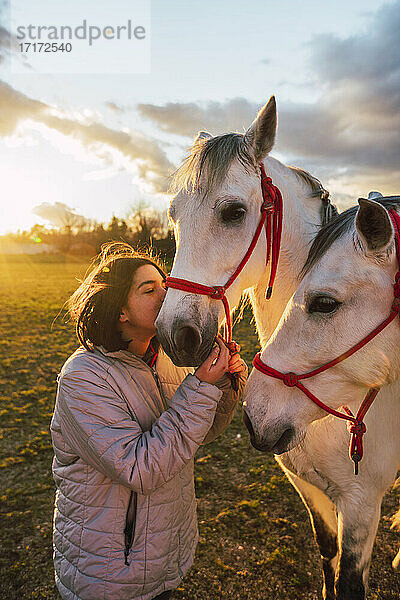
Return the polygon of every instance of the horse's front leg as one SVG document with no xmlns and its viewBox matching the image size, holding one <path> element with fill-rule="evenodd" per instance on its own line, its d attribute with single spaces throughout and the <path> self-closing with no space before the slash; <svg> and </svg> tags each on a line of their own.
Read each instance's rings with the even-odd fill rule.
<svg viewBox="0 0 400 600">
<path fill-rule="evenodd" d="M 323 583 L 322 596 L 324 600 L 336 600 L 334 588 L 336 568 L 338 563 L 337 520 L 336 507 L 326 495 L 320 489 L 296 475 L 288 469 L 284 468 L 286 475 L 299 494 L 309 513 L 315 539 L 321 556 L 323 576 Z M 278 461 L 282 465 L 282 461 Z"/>
<path fill-rule="evenodd" d="M 348 493 L 339 499 L 337 504 L 338 512 L 338 533 L 339 559 L 335 583 L 336 600 L 365 600 L 371 556 L 380 517 L 381 505 L 383 494 L 376 492 L 376 495 L 364 494 L 358 488 L 353 495 Z"/>
</svg>

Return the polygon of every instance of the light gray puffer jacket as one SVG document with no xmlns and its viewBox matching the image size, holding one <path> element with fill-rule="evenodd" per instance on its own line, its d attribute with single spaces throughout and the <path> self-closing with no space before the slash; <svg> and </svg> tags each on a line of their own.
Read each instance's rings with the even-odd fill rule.
<svg viewBox="0 0 400 600">
<path fill-rule="evenodd" d="M 168 589 L 175 589 L 192 564 L 198 537 L 193 475 L 193 457 L 200 444 L 215 438 L 231 421 L 245 378 L 241 375 L 240 392 L 234 393 L 226 376 L 217 384 L 226 391 L 199 380 L 186 369 L 175 367 L 165 353 L 160 352 L 154 369 L 127 351 L 108 353 L 101 349 L 89 352 L 80 347 L 66 362 L 60 374 L 55 410 L 51 425 L 54 450 L 53 473 L 57 488 L 54 519 L 54 560 L 57 586 L 63 600 L 148 600 Z"/>
</svg>

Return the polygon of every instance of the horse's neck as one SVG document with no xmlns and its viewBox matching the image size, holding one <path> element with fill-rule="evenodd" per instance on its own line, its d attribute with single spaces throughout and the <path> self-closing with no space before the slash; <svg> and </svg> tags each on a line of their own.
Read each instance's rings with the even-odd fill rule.
<svg viewBox="0 0 400 600">
<path fill-rule="evenodd" d="M 320 209 L 320 202 L 314 198 L 307 198 L 307 191 L 304 184 L 298 178 L 293 171 L 275 159 L 267 158 L 264 163 L 267 174 L 271 176 L 273 182 L 281 190 L 283 202 L 283 224 L 279 262 L 272 295 L 268 301 L 264 298 L 269 275 L 269 269 L 255 287 L 250 289 L 250 298 L 256 323 L 257 330 L 261 345 L 265 344 L 276 327 L 288 301 L 298 286 L 299 281 L 298 277 L 306 259 L 311 241 L 321 224 Z"/>
<path fill-rule="evenodd" d="M 367 413 L 370 420 L 375 412 L 380 416 L 384 428 L 391 418 L 390 415 L 393 414 L 393 418 L 398 420 L 397 421 L 400 430 L 400 379 L 397 379 L 390 383 L 383 385 Z M 351 400 L 346 402 L 346 405 L 355 416 L 360 406 L 360 400 Z M 382 417 L 387 414 L 387 418 Z"/>
</svg>

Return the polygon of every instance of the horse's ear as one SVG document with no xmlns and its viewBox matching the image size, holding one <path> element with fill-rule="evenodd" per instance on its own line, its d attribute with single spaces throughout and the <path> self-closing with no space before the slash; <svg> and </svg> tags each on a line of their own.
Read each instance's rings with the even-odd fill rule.
<svg viewBox="0 0 400 600">
<path fill-rule="evenodd" d="M 369 199 L 359 198 L 359 207 L 356 218 L 356 229 L 362 245 L 367 255 L 370 254 L 380 253 L 388 247 L 392 243 L 394 234 L 392 225 L 389 214 L 384 206 L 375 201 Z"/>
<path fill-rule="evenodd" d="M 209 133 L 205 131 L 199 131 L 193 143 L 194 145 L 198 143 L 202 140 L 208 139 L 212 138 L 212 135 Z"/>
<path fill-rule="evenodd" d="M 248 148 L 252 153 L 257 163 L 261 161 L 266 157 L 273 147 L 275 139 L 277 124 L 277 114 L 275 97 L 273 95 L 268 102 L 259 112 L 256 118 L 245 134 L 244 141 Z"/>
</svg>

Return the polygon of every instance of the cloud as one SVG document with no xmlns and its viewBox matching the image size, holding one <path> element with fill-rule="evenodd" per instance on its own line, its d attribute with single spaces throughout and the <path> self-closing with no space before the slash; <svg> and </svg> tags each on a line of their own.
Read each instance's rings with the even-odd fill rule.
<svg viewBox="0 0 400 600">
<path fill-rule="evenodd" d="M 398 76 L 400 65 L 399 61 L 400 45 L 399 33 L 400 21 L 400 4 L 398 0 L 393 3 L 384 5 L 375 13 L 368 29 L 363 33 L 346 38 L 340 38 L 331 34 L 315 36 L 311 43 L 312 51 L 312 65 L 315 72 L 321 81 L 327 81 L 331 84 L 349 81 L 365 83 L 369 82 L 376 86 L 384 85 L 384 89 L 390 88 L 399 91 L 399 80 Z"/>
<path fill-rule="evenodd" d="M 9 25 L 9 15 L 10 9 L 9 4 L 6 0 L 2 2 L 0 0 L 0 64 L 4 65 L 6 63 L 12 58 L 24 64 L 29 69 L 31 68 L 27 59 L 26 55 L 20 52 L 19 41 L 15 35 L 7 28 L 6 24 Z"/>
<path fill-rule="evenodd" d="M 3 62 L 5 59 L 5 55 L 12 51 L 17 51 L 18 47 L 16 38 L 4 27 L 0 25 L 0 62 Z"/>
<path fill-rule="evenodd" d="M 10 136 L 17 132 L 19 126 L 28 121 L 40 124 L 69 138 L 76 140 L 88 150 L 109 163 L 113 163 L 113 153 L 118 152 L 125 160 L 128 168 L 135 170 L 142 179 L 152 184 L 155 191 L 163 192 L 167 189 L 168 175 L 174 167 L 156 140 L 149 138 L 139 131 L 124 131 L 112 129 L 96 121 L 68 115 L 45 103 L 31 98 L 16 90 L 4 82 L 0 82 L 0 136 Z"/>
<path fill-rule="evenodd" d="M 369 25 L 365 31 L 346 38 L 330 34 L 314 36 L 309 44 L 310 60 L 315 88 L 323 93 L 315 103 L 279 103 L 279 124 L 276 150 L 283 154 L 287 160 L 335 180 L 347 187 L 353 179 L 353 188 L 362 182 L 385 188 L 393 192 L 394 187 L 400 188 L 399 160 L 400 156 L 400 35 L 400 0 L 382 7 L 370 17 Z M 194 136 L 199 129 L 208 128 L 213 134 L 242 129 L 250 124 L 260 106 L 241 98 L 236 98 L 224 103 L 170 103 L 163 106 L 141 104 L 137 107 L 141 115 L 152 120 L 164 131 L 184 136 Z"/>
<path fill-rule="evenodd" d="M 53 204 L 45 202 L 31 209 L 33 213 L 47 221 L 52 225 L 56 227 L 83 227 L 91 222 L 83 216 L 76 213 L 75 210 L 60 202 L 56 202 Z"/>
<path fill-rule="evenodd" d="M 243 130 L 255 116 L 257 105 L 243 98 L 235 98 L 225 103 L 209 102 L 202 105 L 194 103 L 167 103 L 164 107 L 151 104 L 140 104 L 136 107 L 140 115 L 153 121 L 165 132 L 191 137 L 206 126 L 214 135 L 234 129 Z"/>
<path fill-rule="evenodd" d="M 112 111 L 118 114 L 122 114 L 126 112 L 126 109 L 112 101 L 106 101 L 105 104 L 106 107 Z"/>
<path fill-rule="evenodd" d="M 315 106 L 317 119 L 322 119 L 326 134 L 317 136 L 324 145 L 323 153 L 337 161 L 341 157 L 344 164 L 350 160 L 352 165 L 368 168 L 375 167 L 381 170 L 397 169 L 400 152 L 399 134 L 400 124 L 400 37 L 398 33 L 400 29 L 400 1 L 386 5 L 374 14 L 367 30 L 363 33 L 346 38 L 330 35 L 316 35 L 311 43 L 311 62 L 316 79 L 325 91 L 321 101 Z M 312 144 L 308 143 L 308 148 L 312 150 Z"/>
<path fill-rule="evenodd" d="M 44 114 L 49 107 L 40 101 L 34 100 L 17 91 L 13 88 L 4 82 L 0 82 L 0 136 L 10 136 L 15 132 L 19 123 L 25 119 L 40 120 L 42 114 Z"/>
</svg>

